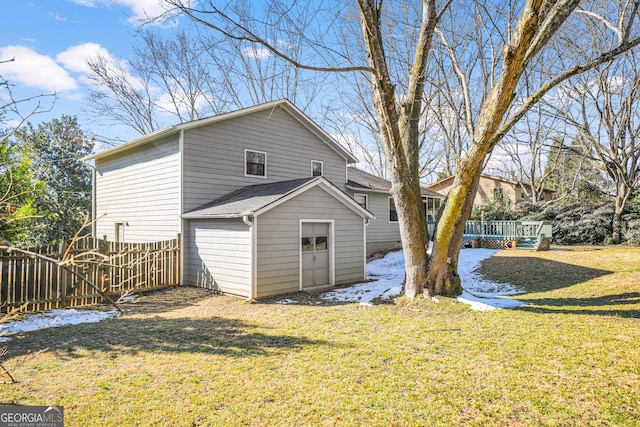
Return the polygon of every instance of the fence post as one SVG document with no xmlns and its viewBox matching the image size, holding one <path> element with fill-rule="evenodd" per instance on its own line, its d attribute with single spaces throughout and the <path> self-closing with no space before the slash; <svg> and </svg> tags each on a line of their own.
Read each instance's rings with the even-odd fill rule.
<svg viewBox="0 0 640 427">
<path fill-rule="evenodd" d="M 110 257 L 110 247 L 109 243 L 107 239 L 107 235 L 103 235 L 103 239 L 97 239 L 97 251 L 105 256 Z M 101 280 L 99 281 L 101 290 L 105 293 L 105 284 L 107 275 L 107 271 L 110 269 L 100 266 L 97 267 L 97 272 L 96 276 Z"/>
<path fill-rule="evenodd" d="M 60 307 L 64 309 L 67 308 L 67 300 L 69 284 L 67 282 L 68 276 L 65 271 L 58 267 L 57 268 L 58 271 L 57 276 L 59 280 L 59 288 L 61 292 L 60 301 Z M 66 251 L 66 243 L 61 241 L 58 245 L 58 253 L 56 259 L 60 260 Z"/>
</svg>

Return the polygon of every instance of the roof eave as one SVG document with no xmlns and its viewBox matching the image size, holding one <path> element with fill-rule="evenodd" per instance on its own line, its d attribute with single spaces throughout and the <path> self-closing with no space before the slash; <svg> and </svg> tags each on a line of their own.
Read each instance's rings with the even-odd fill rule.
<svg viewBox="0 0 640 427">
<path fill-rule="evenodd" d="M 245 216 L 253 216 L 255 212 L 251 211 L 248 211 L 239 213 L 219 214 L 200 214 L 196 213 L 192 214 L 187 213 L 180 216 L 183 219 L 228 219 L 241 218 Z"/>
<path fill-rule="evenodd" d="M 178 132 L 181 125 L 173 125 L 154 132 L 107 150 L 87 156 L 82 159 L 83 161 L 94 160 L 101 158 L 107 157 L 120 152 L 126 151 L 149 142 Z"/>
</svg>

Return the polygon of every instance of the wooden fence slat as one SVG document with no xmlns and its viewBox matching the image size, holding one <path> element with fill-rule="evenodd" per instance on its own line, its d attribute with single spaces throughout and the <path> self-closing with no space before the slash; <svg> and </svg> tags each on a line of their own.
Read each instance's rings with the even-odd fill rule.
<svg viewBox="0 0 640 427">
<path fill-rule="evenodd" d="M 77 261 L 71 266 L 99 287 L 105 286 L 104 292 L 112 296 L 134 290 L 138 291 L 160 289 L 178 285 L 180 250 L 178 238 L 169 241 L 131 244 L 120 243 L 91 238 L 81 238 L 74 242 L 68 253 Z M 0 251 L 0 312 L 7 312 L 14 308 L 27 304 L 27 311 L 34 311 L 99 303 L 103 300 L 100 294 L 84 282 L 78 282 L 76 277 L 62 269 L 52 262 L 15 252 Z M 32 248 L 33 252 L 56 259 L 61 259 L 68 247 L 66 243 Z M 106 255 L 108 259 L 104 262 L 98 257 L 88 259 L 81 255 L 93 251 Z"/>
</svg>

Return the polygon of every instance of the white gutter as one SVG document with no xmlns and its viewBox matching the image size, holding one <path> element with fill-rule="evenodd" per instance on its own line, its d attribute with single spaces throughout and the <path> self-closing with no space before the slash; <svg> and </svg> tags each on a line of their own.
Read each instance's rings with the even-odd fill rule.
<svg viewBox="0 0 640 427">
<path fill-rule="evenodd" d="M 250 264 L 250 282 L 249 297 L 247 298 L 247 302 L 255 302 L 257 294 L 257 282 L 256 278 L 257 260 L 257 245 L 256 240 L 257 230 L 257 218 L 254 216 L 252 217 L 253 221 L 249 219 L 251 217 L 248 215 L 244 215 L 242 218 L 243 222 L 250 228 L 251 235 L 250 244 L 251 257 Z"/>
</svg>

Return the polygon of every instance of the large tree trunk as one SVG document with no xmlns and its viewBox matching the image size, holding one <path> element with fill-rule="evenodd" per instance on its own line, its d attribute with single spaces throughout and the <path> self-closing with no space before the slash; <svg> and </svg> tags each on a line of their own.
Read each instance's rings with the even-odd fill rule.
<svg viewBox="0 0 640 427">
<path fill-rule="evenodd" d="M 407 172 L 404 179 L 399 176 L 394 179 L 393 174 L 399 174 L 398 170 L 392 170 L 391 174 L 393 183 L 391 191 L 396 207 L 405 261 L 405 269 L 404 292 L 409 298 L 414 298 L 421 292 L 426 279 L 427 246 L 429 239 L 426 221 L 419 185 L 404 185 L 411 180 Z"/>
<path fill-rule="evenodd" d="M 467 185 L 461 186 L 458 191 L 466 192 L 467 196 L 464 201 L 458 220 L 447 224 L 447 231 L 439 223 L 434 236 L 434 246 L 428 266 L 427 283 L 428 289 L 431 294 L 455 296 L 462 292 L 462 285 L 457 270 L 460 252 L 466 221 L 472 212 L 474 198 L 478 188 L 481 169 Z"/>
<path fill-rule="evenodd" d="M 422 0 L 423 6 L 422 25 L 410 76 L 409 88 L 404 102 L 399 102 L 395 95 L 395 86 L 392 82 L 387 65 L 382 34 L 381 10 L 382 2 L 367 0 L 359 0 L 361 25 L 368 58 L 373 70 L 372 91 L 373 102 L 379 119 L 379 125 L 382 144 L 389 167 L 392 185 L 391 194 L 395 202 L 405 260 L 405 295 L 413 299 L 421 292 L 426 282 L 427 249 L 429 238 L 422 200 L 419 178 L 419 135 L 418 124 L 421 116 L 426 62 L 437 20 L 435 9 L 435 0 Z"/>
</svg>

